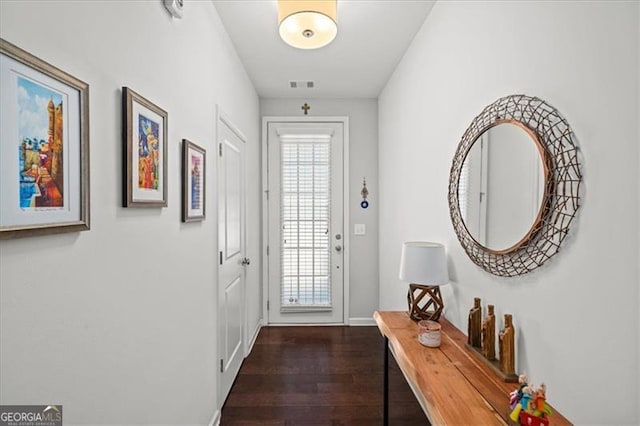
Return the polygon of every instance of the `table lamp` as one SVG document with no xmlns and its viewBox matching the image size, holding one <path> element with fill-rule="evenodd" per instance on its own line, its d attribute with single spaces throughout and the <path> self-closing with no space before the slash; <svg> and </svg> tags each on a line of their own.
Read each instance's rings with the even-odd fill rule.
<svg viewBox="0 0 640 426">
<path fill-rule="evenodd" d="M 414 321 L 427 320 L 437 321 L 441 315 L 444 305 L 440 292 L 439 286 L 449 283 L 449 278 L 444 245 L 431 242 L 404 242 L 402 250 L 399 279 L 410 284 L 407 298 L 408 300 L 409 315 Z"/>
</svg>

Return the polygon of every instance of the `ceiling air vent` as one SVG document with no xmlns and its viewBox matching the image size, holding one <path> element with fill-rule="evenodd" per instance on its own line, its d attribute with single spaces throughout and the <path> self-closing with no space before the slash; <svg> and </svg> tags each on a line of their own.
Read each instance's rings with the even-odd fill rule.
<svg viewBox="0 0 640 426">
<path fill-rule="evenodd" d="M 290 88 L 295 89 L 310 89 L 314 88 L 314 81 L 298 80 L 300 81 L 289 81 L 289 84 Z"/>
</svg>

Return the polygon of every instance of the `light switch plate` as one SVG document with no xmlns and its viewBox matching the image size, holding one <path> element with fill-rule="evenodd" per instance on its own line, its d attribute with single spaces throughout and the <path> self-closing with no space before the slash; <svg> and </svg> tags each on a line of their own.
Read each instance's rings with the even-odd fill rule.
<svg viewBox="0 0 640 426">
<path fill-rule="evenodd" d="M 366 233 L 366 228 L 365 224 L 355 224 L 354 227 L 354 235 L 365 235 Z"/>
</svg>

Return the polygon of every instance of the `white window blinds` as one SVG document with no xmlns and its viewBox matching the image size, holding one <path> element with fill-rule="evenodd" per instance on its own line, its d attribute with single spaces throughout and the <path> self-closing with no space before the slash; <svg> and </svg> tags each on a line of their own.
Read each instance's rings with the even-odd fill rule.
<svg viewBox="0 0 640 426">
<path fill-rule="evenodd" d="M 331 308 L 330 256 L 329 238 L 330 234 L 330 164 L 331 136 L 324 134 L 280 134 L 281 146 L 281 255 L 281 310 L 314 310 Z"/>
</svg>

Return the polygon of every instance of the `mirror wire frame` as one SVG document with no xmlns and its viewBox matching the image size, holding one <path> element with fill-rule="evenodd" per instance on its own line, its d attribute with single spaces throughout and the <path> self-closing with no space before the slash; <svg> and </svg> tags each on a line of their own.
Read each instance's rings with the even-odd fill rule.
<svg viewBox="0 0 640 426">
<path fill-rule="evenodd" d="M 459 241 L 472 261 L 486 271 L 498 276 L 509 277 L 526 274 L 539 267 L 558 252 L 562 242 L 568 234 L 570 224 L 575 216 L 580 205 L 580 188 L 582 179 L 578 151 L 573 132 L 568 123 L 555 108 L 538 98 L 525 95 L 510 95 L 497 100 L 485 108 L 472 122 L 463 135 L 455 154 L 451 166 L 448 196 L 451 219 Z M 473 144 L 486 130 L 500 123 L 509 123 L 517 125 L 524 129 L 532 136 L 538 147 L 544 167 L 545 179 L 543 199 L 538 216 L 527 234 L 515 245 L 505 250 L 492 250 L 480 244 L 472 237 L 465 225 L 460 211 L 458 192 L 459 180 L 465 159 Z"/>
</svg>

